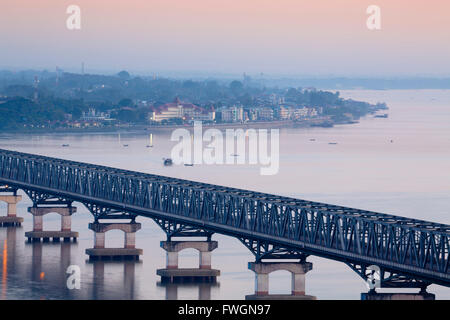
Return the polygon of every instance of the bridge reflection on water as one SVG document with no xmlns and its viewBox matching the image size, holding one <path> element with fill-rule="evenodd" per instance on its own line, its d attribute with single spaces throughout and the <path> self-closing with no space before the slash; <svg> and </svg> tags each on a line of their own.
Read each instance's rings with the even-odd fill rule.
<svg viewBox="0 0 450 320">
<path fill-rule="evenodd" d="M 69 274 L 66 273 L 68 267 L 74 263 L 73 258 L 77 253 L 79 244 L 63 242 L 58 244 L 38 242 L 24 243 L 24 232 L 22 228 L 12 227 L 0 228 L 1 250 L 1 300 L 15 299 L 141 299 L 136 283 L 136 267 L 140 267 L 143 261 L 83 261 L 92 271 L 88 273 L 89 279 L 83 277 L 82 290 L 69 290 L 66 285 Z M 220 282 L 211 282 L 164 283 L 157 281 L 156 286 L 165 292 L 155 297 L 159 299 L 176 300 L 180 298 L 206 300 L 211 300 L 211 291 L 218 290 L 220 286 Z M 30 260 L 24 259 L 24 245 L 31 254 Z"/>
</svg>

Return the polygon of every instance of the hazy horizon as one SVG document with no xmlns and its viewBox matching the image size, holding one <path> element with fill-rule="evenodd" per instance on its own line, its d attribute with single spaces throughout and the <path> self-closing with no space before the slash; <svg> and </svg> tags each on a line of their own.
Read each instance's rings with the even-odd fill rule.
<svg viewBox="0 0 450 320">
<path fill-rule="evenodd" d="M 120 69 L 107 68 L 103 69 L 99 69 L 94 66 L 86 66 L 86 63 L 84 69 L 84 74 L 112 76 L 116 75 L 121 71 L 127 71 L 134 77 L 151 77 L 155 75 L 159 77 L 177 78 L 184 79 L 202 79 L 206 78 L 227 79 L 241 79 L 244 74 L 256 78 L 260 77 L 268 79 L 296 79 L 300 80 L 317 79 L 336 79 L 340 78 L 345 79 L 393 79 L 449 79 L 450 73 L 435 74 L 431 73 L 415 74 L 380 74 L 376 75 L 366 74 L 357 74 L 353 75 L 347 74 L 311 74 L 289 73 L 268 73 L 248 72 L 244 71 L 240 72 L 222 72 L 214 70 L 209 71 L 203 70 L 144 70 L 124 68 Z M 47 72 L 54 73 L 57 67 L 13 67 L 0 65 L 0 72 L 4 71 L 16 73 L 23 72 Z M 65 68 L 57 66 L 60 71 L 76 74 L 82 74 L 81 67 L 81 66 Z"/>
<path fill-rule="evenodd" d="M 245 72 L 251 75 L 263 73 L 268 76 L 389 77 L 422 76 L 442 77 L 450 75 L 448 59 L 450 55 L 450 21 L 447 16 L 450 11 L 450 4 L 444 0 L 435 1 L 432 6 L 422 1 L 397 1 L 393 3 L 386 0 L 370 1 L 348 0 L 314 3 L 303 0 L 281 0 L 277 2 L 265 0 L 228 1 L 222 0 L 209 1 L 153 0 L 149 2 L 130 0 L 126 2 L 94 1 L 81 0 L 75 1 L 43 0 L 33 4 L 23 0 L 4 0 L 0 14 L 0 40 L 4 45 L 0 53 L 1 68 L 24 69 L 29 68 L 55 70 L 56 66 L 71 72 L 79 72 L 84 61 L 86 73 L 114 73 L 124 69 L 135 74 L 218 74 L 241 75 Z M 67 6 L 77 4 L 81 9 L 81 30 L 70 30 L 66 28 Z M 366 9 L 371 3 L 381 7 L 381 30 L 368 30 Z"/>
</svg>

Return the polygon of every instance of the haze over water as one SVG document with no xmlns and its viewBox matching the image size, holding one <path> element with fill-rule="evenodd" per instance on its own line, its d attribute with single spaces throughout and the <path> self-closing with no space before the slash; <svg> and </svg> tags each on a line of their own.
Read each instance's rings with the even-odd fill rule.
<svg viewBox="0 0 450 320">
<path fill-rule="evenodd" d="M 260 176 L 259 166 L 241 165 L 200 165 L 192 167 L 177 166 L 167 167 L 162 166 L 162 158 L 169 157 L 174 142 L 170 142 L 170 132 L 153 132 L 153 148 L 145 148 L 149 141 L 148 135 L 127 133 L 97 134 L 0 134 L 0 148 L 32 153 L 211 183 L 348 206 L 450 224 L 450 90 L 342 91 L 341 96 L 371 102 L 385 101 L 389 107 L 389 119 L 366 117 L 357 124 L 323 128 L 301 129 L 287 128 L 280 130 L 280 171 L 275 176 Z M 25 244 L 24 232 L 32 229 L 32 216 L 25 210 L 32 202 L 24 195 L 18 206 L 18 215 L 26 218 L 22 228 L 0 228 L 1 282 L 1 299 L 162 299 L 168 298 L 191 299 L 203 298 L 220 299 L 241 299 L 254 292 L 254 274 L 247 269 L 247 262 L 255 260 L 249 251 L 236 239 L 215 234 L 212 239 L 219 241 L 219 248 L 213 252 L 212 267 L 222 270 L 217 285 L 184 285 L 168 287 L 160 285 L 155 269 L 165 267 L 165 251 L 159 247 L 159 241 L 165 240 L 165 235 L 151 219 L 137 218 L 143 227 L 136 235 L 136 246 L 145 250 L 140 262 L 89 263 L 83 250 L 93 246 L 93 233 L 86 226 L 93 221 L 91 214 L 79 203 L 74 204 L 78 209 L 72 220 L 72 229 L 81 233 L 77 244 Z M 319 299 L 360 299 L 360 293 L 368 291 L 365 283 L 345 264 L 310 256 L 314 269 L 306 277 L 307 294 L 314 295 Z M 284 271 L 270 274 L 270 293 L 288 293 L 290 289 L 290 275 Z M 72 264 L 79 265 L 82 271 L 81 290 L 67 290 L 65 269 Z M 197 267 L 198 255 L 193 249 L 180 252 L 180 267 Z M 123 232 L 111 231 L 106 234 L 106 245 L 112 247 L 123 246 Z M 56 213 L 44 217 L 44 230 L 59 229 L 61 219 Z M 438 299 L 450 299 L 450 288 L 430 286 L 428 291 L 434 293 Z M 1 214 L 6 216 L 6 204 L 0 203 Z M 62 144 L 71 145 L 63 149 Z"/>
</svg>

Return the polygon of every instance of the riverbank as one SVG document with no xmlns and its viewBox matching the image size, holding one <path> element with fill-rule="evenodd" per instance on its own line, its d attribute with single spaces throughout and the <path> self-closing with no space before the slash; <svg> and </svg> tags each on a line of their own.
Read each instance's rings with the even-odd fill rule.
<svg viewBox="0 0 450 320">
<path fill-rule="evenodd" d="M 111 127 L 98 127 L 76 128 L 41 128 L 10 130 L 4 130 L 1 134 L 58 134 L 91 134 L 114 133 L 122 132 L 133 133 L 139 133 L 158 132 L 171 131 L 180 128 L 190 129 L 194 126 L 191 124 L 184 124 L 182 125 L 135 125 Z M 203 123 L 203 128 L 215 128 L 220 130 L 231 129 L 270 129 L 293 128 L 322 127 L 329 128 L 335 125 L 352 124 L 357 123 L 357 121 L 352 121 L 332 122 L 331 120 L 323 118 L 316 118 L 318 119 L 313 119 L 298 121 L 289 120 L 283 121 L 262 121 L 242 123 L 225 123 L 207 124 Z"/>
</svg>

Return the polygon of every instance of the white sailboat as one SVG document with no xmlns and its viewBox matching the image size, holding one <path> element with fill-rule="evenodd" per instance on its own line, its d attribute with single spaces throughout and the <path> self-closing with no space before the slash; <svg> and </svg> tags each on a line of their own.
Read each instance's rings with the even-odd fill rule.
<svg viewBox="0 0 450 320">
<path fill-rule="evenodd" d="M 150 144 L 146 146 L 148 147 L 146 148 L 152 148 L 153 146 L 153 134 L 150 134 L 149 136 Z"/>
<path fill-rule="evenodd" d="M 119 145 L 122 145 L 121 140 L 121 135 L 119 132 L 118 135 Z M 123 144 L 123 147 L 128 147 L 128 144 Z"/>
</svg>

